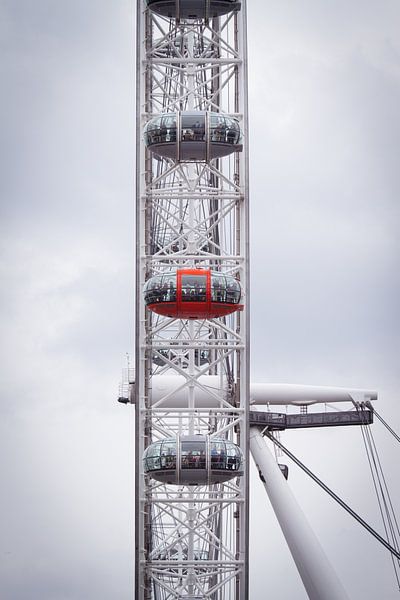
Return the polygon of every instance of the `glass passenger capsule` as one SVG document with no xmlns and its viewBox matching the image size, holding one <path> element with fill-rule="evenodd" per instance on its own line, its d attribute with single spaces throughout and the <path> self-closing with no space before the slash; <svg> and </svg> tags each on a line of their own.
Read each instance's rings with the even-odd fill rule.
<svg viewBox="0 0 400 600">
<path fill-rule="evenodd" d="M 143 462 L 144 472 L 158 481 L 170 484 L 187 485 L 206 485 L 224 482 L 243 474 L 243 455 L 239 446 L 232 442 L 227 440 L 211 438 L 205 435 L 182 435 L 175 438 L 169 438 L 155 442 L 147 447 L 143 456 Z"/>
<path fill-rule="evenodd" d="M 240 125 L 236 118 L 224 114 L 202 111 L 170 113 L 163 114 L 153 118 L 144 127 L 144 140 L 146 145 L 152 152 L 161 157 L 182 161 L 205 161 L 225 156 L 237 151 L 242 150 Z"/>
<path fill-rule="evenodd" d="M 180 19 L 200 19 L 216 17 L 226 14 L 230 12 L 240 10 L 241 3 L 233 0 L 147 0 L 147 4 L 149 9 L 165 17 Z"/>
<path fill-rule="evenodd" d="M 239 281 L 232 276 L 205 269 L 181 269 L 149 278 L 144 287 L 144 301 L 148 308 L 158 314 L 169 317 L 187 319 L 204 319 L 220 317 L 242 309 L 244 305 L 240 305 L 241 291 Z"/>
</svg>

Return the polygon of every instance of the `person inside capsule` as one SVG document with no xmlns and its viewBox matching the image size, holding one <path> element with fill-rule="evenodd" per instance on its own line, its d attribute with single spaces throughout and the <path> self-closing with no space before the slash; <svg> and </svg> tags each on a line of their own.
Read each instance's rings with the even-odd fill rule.
<svg viewBox="0 0 400 600">
<path fill-rule="evenodd" d="M 206 277 L 202 275 L 201 276 L 187 275 L 183 275 L 182 278 L 182 301 L 202 302 L 206 302 Z"/>
</svg>

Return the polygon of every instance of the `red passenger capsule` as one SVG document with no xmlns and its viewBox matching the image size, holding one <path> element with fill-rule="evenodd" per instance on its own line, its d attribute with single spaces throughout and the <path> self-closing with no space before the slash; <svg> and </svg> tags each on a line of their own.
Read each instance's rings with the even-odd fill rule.
<svg viewBox="0 0 400 600">
<path fill-rule="evenodd" d="M 175 318 L 190 319 L 205 319 L 221 317 L 243 308 L 240 303 L 241 291 L 239 282 L 233 276 L 203 269 L 181 269 L 176 271 L 154 276 L 147 281 L 144 287 L 144 300 L 149 309 L 161 315 Z"/>
</svg>

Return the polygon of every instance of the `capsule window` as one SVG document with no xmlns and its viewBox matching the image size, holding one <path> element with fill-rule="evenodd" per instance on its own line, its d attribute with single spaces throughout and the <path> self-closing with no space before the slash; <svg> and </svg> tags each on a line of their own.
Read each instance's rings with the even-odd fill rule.
<svg viewBox="0 0 400 600">
<path fill-rule="evenodd" d="M 226 116 L 226 142 L 232 144 L 238 144 L 240 139 L 240 131 L 239 124 L 237 120 Z"/>
<path fill-rule="evenodd" d="M 224 276 L 220 275 L 213 274 L 211 280 L 211 298 L 213 302 L 226 302 L 226 280 Z"/>
<path fill-rule="evenodd" d="M 164 116 L 162 119 L 162 127 L 169 129 L 176 129 L 176 116 L 174 112 L 173 114 Z"/>
<path fill-rule="evenodd" d="M 182 287 L 182 302 L 188 302 L 190 301 L 195 302 L 206 302 L 206 283 L 207 277 L 204 275 L 200 276 L 196 275 L 182 275 L 181 283 Z"/>
<path fill-rule="evenodd" d="M 176 133 L 177 127 L 175 114 L 171 114 L 162 118 L 161 129 L 160 133 L 162 142 L 176 142 Z"/>
<path fill-rule="evenodd" d="M 181 141 L 205 141 L 205 114 L 190 114 L 188 115 L 183 115 L 181 123 Z"/>
<path fill-rule="evenodd" d="M 241 293 L 240 286 L 237 280 L 229 278 L 227 283 L 226 294 L 226 302 L 229 303 L 235 304 L 239 302 Z"/>
<path fill-rule="evenodd" d="M 161 122 L 162 118 L 160 117 L 156 117 L 158 118 L 153 119 L 148 123 L 147 127 L 147 131 L 150 132 L 159 129 L 161 126 Z"/>
<path fill-rule="evenodd" d="M 163 297 L 162 295 L 161 282 L 161 276 L 157 276 L 150 279 L 146 284 L 144 288 L 144 294 L 145 300 L 148 304 L 161 302 Z"/>
<path fill-rule="evenodd" d="M 155 443 L 148 447 L 145 452 L 144 457 L 145 466 L 145 470 L 151 471 L 152 470 L 156 470 L 161 468 L 160 455 L 161 442 Z"/>
<path fill-rule="evenodd" d="M 210 138 L 212 142 L 221 142 L 226 143 L 226 135 L 227 131 L 226 120 L 224 116 L 215 115 L 210 117 L 210 134 L 211 134 Z"/>
<path fill-rule="evenodd" d="M 161 469 L 176 469 L 176 443 L 173 439 L 168 441 L 164 441 L 162 445 L 161 452 Z"/>
<path fill-rule="evenodd" d="M 230 470 L 238 470 L 240 466 L 241 458 L 240 449 L 234 444 L 227 442 L 226 447 L 227 445 L 227 468 Z"/>
<path fill-rule="evenodd" d="M 171 275 L 167 275 L 163 277 L 162 284 L 163 293 L 166 301 L 168 302 L 172 302 L 176 301 L 176 275 L 175 274 Z"/>
<path fill-rule="evenodd" d="M 181 456 L 181 461 L 182 469 L 206 469 L 205 441 L 182 441 Z"/>
<path fill-rule="evenodd" d="M 161 141 L 161 126 L 162 116 L 157 118 L 153 119 L 149 122 L 147 124 L 145 128 L 145 144 L 152 144 L 157 143 Z"/>
<path fill-rule="evenodd" d="M 226 450 L 225 443 L 221 441 L 217 441 L 215 442 L 211 442 L 211 469 L 216 470 L 220 469 L 222 470 L 226 469 Z"/>
<path fill-rule="evenodd" d="M 164 302 L 170 302 L 176 299 L 176 289 L 173 284 L 171 287 L 171 282 L 169 276 L 164 276 L 159 278 L 158 285 L 158 294 L 159 300 L 157 301 Z"/>
</svg>

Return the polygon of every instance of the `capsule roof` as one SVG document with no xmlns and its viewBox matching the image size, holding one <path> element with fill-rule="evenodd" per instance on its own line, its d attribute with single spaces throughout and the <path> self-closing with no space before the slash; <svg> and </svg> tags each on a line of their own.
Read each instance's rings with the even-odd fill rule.
<svg viewBox="0 0 400 600">
<path fill-rule="evenodd" d="M 240 10 L 241 3 L 234 0 L 147 0 L 147 4 L 150 10 L 165 17 L 180 19 L 203 19 L 221 16 L 230 12 Z"/>
<path fill-rule="evenodd" d="M 225 156 L 242 149 L 241 138 L 241 132 L 238 120 L 234 117 L 220 113 L 204 111 L 185 111 L 181 112 L 161 114 L 153 118 L 144 126 L 144 140 L 146 145 L 152 152 L 161 157 L 182 161 L 205 161 Z"/>
<path fill-rule="evenodd" d="M 144 287 L 144 301 L 149 309 L 161 315 L 175 318 L 190 319 L 206 319 L 224 316 L 243 308 L 240 303 L 241 295 L 240 282 L 232 276 L 223 274 L 209 269 L 180 269 L 149 278 Z"/>
<path fill-rule="evenodd" d="M 220 439 L 211 438 L 205 435 L 182 435 L 175 438 L 169 438 L 155 442 L 146 448 L 143 457 L 143 463 L 144 471 L 154 479 L 170 484 L 185 485 L 207 485 L 226 481 L 243 474 L 243 454 L 238 445 L 231 441 Z"/>
</svg>

